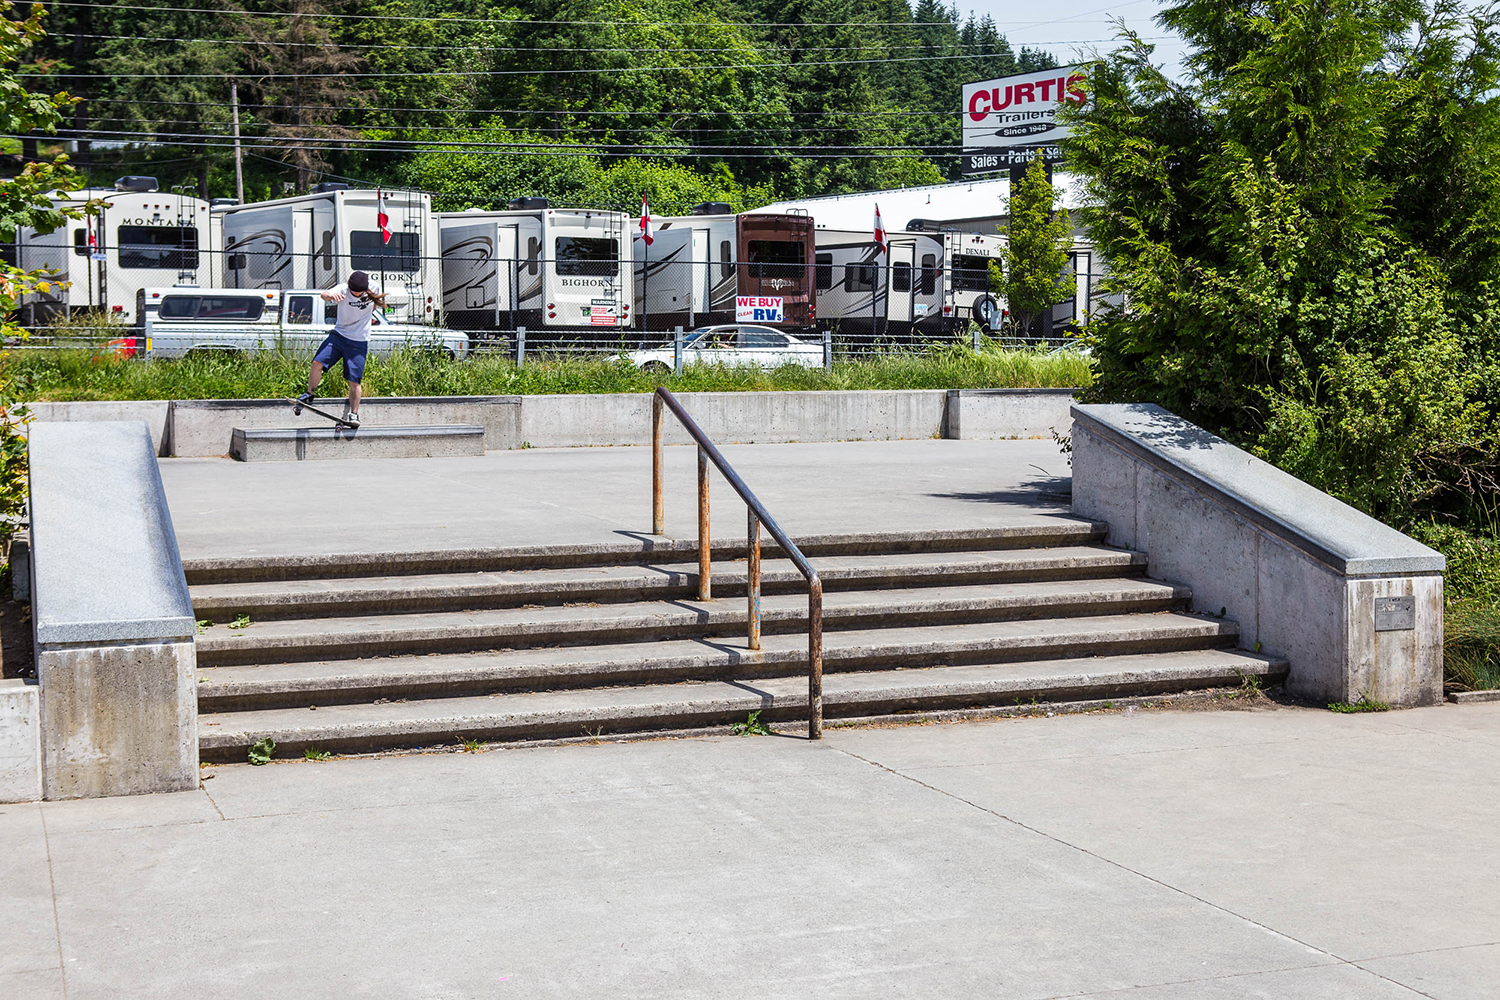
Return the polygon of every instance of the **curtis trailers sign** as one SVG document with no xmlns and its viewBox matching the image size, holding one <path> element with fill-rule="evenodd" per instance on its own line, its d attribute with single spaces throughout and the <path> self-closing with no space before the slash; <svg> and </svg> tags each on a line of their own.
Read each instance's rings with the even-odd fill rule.
<svg viewBox="0 0 1500 1000">
<path fill-rule="evenodd" d="M 1048 163 L 1061 160 L 1058 142 L 1071 131 L 1057 121 L 1057 112 L 1063 103 L 1080 104 L 1085 103 L 1085 66 L 1072 66 L 964 85 L 962 115 L 964 156 L 963 173 L 968 174 L 1000 170 L 1027 162 L 1033 149 L 1041 148 Z"/>
</svg>

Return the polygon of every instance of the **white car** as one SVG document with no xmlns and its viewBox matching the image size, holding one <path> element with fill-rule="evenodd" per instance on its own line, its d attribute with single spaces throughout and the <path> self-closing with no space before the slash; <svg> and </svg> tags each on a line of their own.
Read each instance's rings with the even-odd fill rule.
<svg viewBox="0 0 1500 1000">
<path fill-rule="evenodd" d="M 109 345 L 119 357 L 174 358 L 193 352 L 215 351 L 249 355 L 283 350 L 312 355 L 334 326 L 335 304 L 322 302 L 319 289 L 270 290 L 172 287 L 140 289 L 137 296 L 135 333 Z M 377 311 L 369 331 L 370 353 L 380 357 L 406 347 L 429 350 L 462 359 L 469 353 L 468 336 L 439 327 L 393 322 Z"/>
<path fill-rule="evenodd" d="M 822 367 L 825 361 L 822 343 L 809 343 L 770 327 L 745 324 L 725 324 L 699 328 L 683 336 L 682 361 L 684 367 L 697 363 L 750 366 L 772 369 L 788 364 L 806 367 Z M 626 357 L 633 366 L 648 372 L 671 372 L 674 364 L 674 345 L 670 342 L 662 346 L 630 352 Z"/>
</svg>

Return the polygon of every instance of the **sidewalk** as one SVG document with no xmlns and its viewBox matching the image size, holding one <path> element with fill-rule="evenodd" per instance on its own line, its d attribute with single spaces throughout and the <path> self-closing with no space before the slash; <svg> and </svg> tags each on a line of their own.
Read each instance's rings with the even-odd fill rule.
<svg viewBox="0 0 1500 1000">
<path fill-rule="evenodd" d="M 1360 1000 L 1500 998 L 1500 740 L 1500 704 L 1351 717 L 1291 708 L 1214 712 L 1154 711 L 830 732 L 820 745 L 783 737 L 693 739 L 207 768 L 203 791 L 168 796 L 0 806 L 0 994 L 10 999 L 127 997 L 476 998 L 764 996 Z"/>
<path fill-rule="evenodd" d="M 242 464 L 225 459 L 167 459 L 160 464 L 183 558 L 356 551 L 372 552 L 605 542 L 651 532 L 651 452 L 646 447 L 504 450 L 473 458 L 370 460 Z M 793 534 L 975 527 L 1032 523 L 1067 514 L 1070 487 L 1067 461 L 1053 441 L 931 441 L 725 446 L 724 454 L 788 532 Z M 669 536 L 696 537 L 696 448 L 676 446 L 665 449 L 668 476 L 664 492 Z M 711 504 L 713 537 L 744 538 L 745 506 L 715 471 Z"/>
</svg>

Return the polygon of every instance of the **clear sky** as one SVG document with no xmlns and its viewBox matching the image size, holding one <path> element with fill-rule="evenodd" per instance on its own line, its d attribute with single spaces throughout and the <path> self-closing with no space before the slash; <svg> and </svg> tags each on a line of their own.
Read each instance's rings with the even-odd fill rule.
<svg viewBox="0 0 1500 1000">
<path fill-rule="evenodd" d="M 1055 0 L 1042 4 L 1017 2 L 1013 0 L 958 0 L 959 11 L 990 15 L 1016 50 L 1024 46 L 1046 49 L 1066 64 L 1092 50 L 1107 51 L 1115 46 L 1113 18 L 1122 18 L 1128 26 L 1156 45 L 1156 60 L 1165 65 L 1169 75 L 1177 76 L 1184 48 L 1182 43 L 1154 22 L 1153 17 L 1165 4 L 1162 0 L 1121 0 L 1113 4 L 1102 0 Z"/>
</svg>

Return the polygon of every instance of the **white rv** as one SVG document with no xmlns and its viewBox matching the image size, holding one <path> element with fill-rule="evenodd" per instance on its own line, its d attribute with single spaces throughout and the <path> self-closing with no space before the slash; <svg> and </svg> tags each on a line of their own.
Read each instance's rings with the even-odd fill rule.
<svg viewBox="0 0 1500 1000">
<path fill-rule="evenodd" d="M 814 263 L 817 327 L 833 331 L 835 336 L 888 338 L 902 340 L 943 336 L 943 243 L 932 234 L 908 232 L 894 233 L 887 237 L 888 251 L 880 252 L 869 231 L 845 231 L 817 228 Z"/>
<path fill-rule="evenodd" d="M 637 229 L 633 233 L 635 282 L 634 287 L 635 313 L 644 330 L 670 330 L 678 326 L 690 331 L 703 324 L 731 322 L 735 319 L 737 240 L 736 218 L 727 204 L 710 202 L 695 206 L 691 215 L 653 217 L 653 243 L 647 247 Z"/>
<path fill-rule="evenodd" d="M 383 192 L 390 236 L 387 243 L 378 224 L 377 191 L 329 184 L 311 194 L 231 207 L 215 211 L 222 223 L 221 287 L 274 290 L 297 288 L 329 288 L 346 279 L 356 269 L 369 273 L 372 288 L 386 293 L 393 318 L 407 323 L 441 323 L 441 265 L 437 222 L 426 193 L 399 190 Z"/>
<path fill-rule="evenodd" d="M 45 268 L 56 272 L 65 287 L 26 296 L 20 309 L 22 325 L 40 324 L 70 311 L 93 310 L 108 311 L 118 318 L 133 323 L 137 289 L 146 285 L 174 284 L 192 287 L 212 281 L 209 247 L 209 203 L 183 192 L 159 192 L 154 177 L 122 177 L 113 189 L 88 189 L 52 194 L 53 206 L 80 206 L 94 199 L 104 203 L 86 218 L 66 220 L 60 228 L 45 234 L 28 227 L 18 227 L 14 243 L 6 247 L 6 258 L 27 271 Z"/>
<path fill-rule="evenodd" d="M 524 326 L 530 338 L 560 335 L 597 341 L 618 340 L 618 331 L 632 327 L 632 249 L 624 214 L 612 211 L 553 209 L 543 197 L 512 200 L 510 209 L 501 211 L 473 210 L 439 214 L 443 260 L 443 310 L 450 328 L 485 334 L 511 333 Z"/>
</svg>

